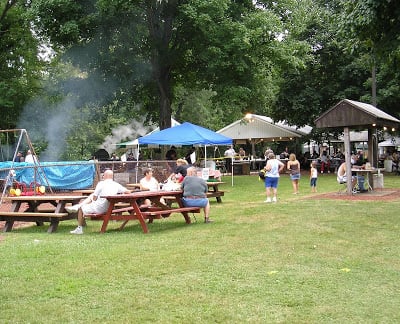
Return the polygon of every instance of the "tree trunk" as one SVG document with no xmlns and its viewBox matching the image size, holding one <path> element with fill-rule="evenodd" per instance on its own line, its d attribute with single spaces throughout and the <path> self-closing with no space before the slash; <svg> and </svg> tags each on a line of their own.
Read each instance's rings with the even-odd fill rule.
<svg viewBox="0 0 400 324">
<path fill-rule="evenodd" d="M 147 8 L 147 14 L 149 33 L 152 44 L 152 62 L 154 77 L 157 84 L 159 99 L 159 124 L 160 130 L 171 127 L 171 117 L 172 113 L 171 104 L 172 100 L 171 81 L 171 72 L 173 63 L 172 59 L 174 56 L 171 52 L 172 45 L 171 45 L 173 22 L 176 15 L 178 2 L 177 0 L 169 1 L 153 1 L 155 0 L 146 2 Z"/>
</svg>

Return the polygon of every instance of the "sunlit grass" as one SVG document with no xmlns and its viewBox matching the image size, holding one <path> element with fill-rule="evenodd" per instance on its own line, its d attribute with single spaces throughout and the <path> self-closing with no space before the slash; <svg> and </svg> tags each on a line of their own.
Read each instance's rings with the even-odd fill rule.
<svg viewBox="0 0 400 324">
<path fill-rule="evenodd" d="M 201 215 L 196 215 L 198 222 L 187 226 L 180 214 L 149 224 L 150 234 L 143 234 L 137 222 L 130 222 L 123 231 L 117 231 L 119 223 L 111 223 L 107 233 L 99 235 L 100 223 L 89 221 L 84 236 L 73 236 L 68 233 L 77 223 L 73 221 L 62 222 L 56 234 L 48 234 L 44 228 L 34 226 L 1 234 L 0 297 L 2 304 L 1 320 L 5 323 L 99 323 L 157 322 L 164 323 L 240 323 L 244 322 L 257 323 L 392 323 L 400 321 L 399 303 L 400 279 L 399 201 L 354 201 L 323 199 L 318 194 L 339 190 L 334 174 L 319 176 L 317 194 L 311 194 L 307 174 L 302 177 L 300 195 L 293 195 L 289 178 L 285 175 L 280 180 L 277 204 L 266 204 L 263 184 L 254 176 L 236 176 L 232 184 L 230 177 L 224 177 L 226 194 L 221 205 L 212 200 L 211 216 L 216 222 L 204 225 Z M 385 188 L 396 188 L 400 186 L 400 177 L 385 175 Z"/>
</svg>

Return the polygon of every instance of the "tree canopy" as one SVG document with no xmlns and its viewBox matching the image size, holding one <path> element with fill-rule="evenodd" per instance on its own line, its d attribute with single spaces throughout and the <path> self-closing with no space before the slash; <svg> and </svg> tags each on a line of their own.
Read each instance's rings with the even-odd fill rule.
<svg viewBox="0 0 400 324">
<path fill-rule="evenodd" d="M 268 116 L 300 126 L 307 124 L 312 126 L 315 118 L 343 98 L 371 102 L 372 66 L 376 69 L 377 101 L 380 108 L 398 117 L 399 87 L 399 5 L 396 0 L 378 1 L 323 0 L 245 1 L 219 0 L 83 0 L 50 0 L 20 1 L 2 1 L 2 14 L 0 18 L 0 57 L 1 63 L 0 104 L 5 114 L 0 122 L 2 128 L 24 127 L 37 133 L 44 150 L 56 151 L 54 157 L 70 159 L 89 155 L 118 125 L 130 124 L 133 119 L 145 124 L 156 123 L 162 128 L 170 127 L 171 115 L 213 129 L 218 129 L 249 112 Z M 56 131 L 63 144 L 53 149 L 49 140 L 50 128 L 59 117 L 64 115 L 64 122 Z M 138 127 L 135 134 L 142 135 Z"/>
</svg>

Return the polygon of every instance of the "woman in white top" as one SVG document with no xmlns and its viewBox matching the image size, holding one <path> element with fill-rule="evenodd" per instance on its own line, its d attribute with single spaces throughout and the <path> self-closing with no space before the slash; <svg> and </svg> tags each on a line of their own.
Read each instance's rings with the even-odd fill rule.
<svg viewBox="0 0 400 324">
<path fill-rule="evenodd" d="M 158 181 L 153 177 L 153 172 L 151 168 L 149 168 L 144 171 L 144 176 L 140 181 L 140 190 L 158 191 L 160 189 Z M 151 203 L 150 199 L 145 199 L 144 204 L 145 205 L 149 206 L 152 204 Z M 162 197 L 160 200 L 161 203 L 165 204 L 165 201 Z"/>
</svg>

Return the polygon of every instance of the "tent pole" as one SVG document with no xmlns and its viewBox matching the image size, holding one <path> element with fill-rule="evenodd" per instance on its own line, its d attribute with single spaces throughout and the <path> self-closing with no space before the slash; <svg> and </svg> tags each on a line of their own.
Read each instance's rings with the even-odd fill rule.
<svg viewBox="0 0 400 324">
<path fill-rule="evenodd" d="M 234 170 L 234 165 L 233 158 L 231 158 L 231 175 L 232 187 L 234 184 L 234 172 L 233 174 Z"/>
</svg>

